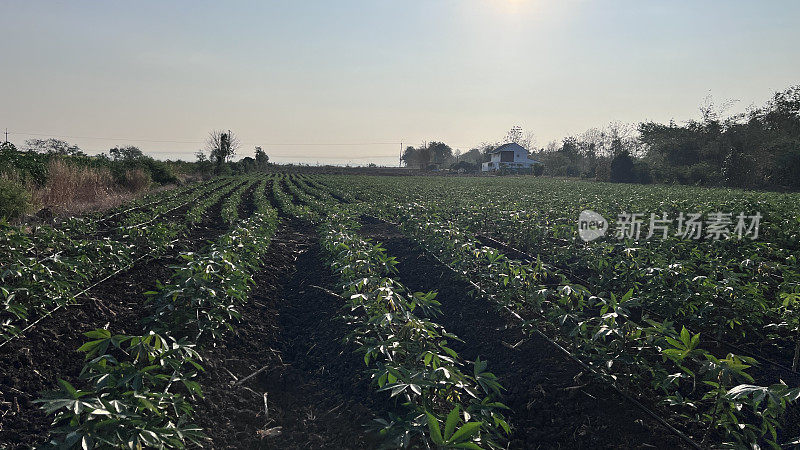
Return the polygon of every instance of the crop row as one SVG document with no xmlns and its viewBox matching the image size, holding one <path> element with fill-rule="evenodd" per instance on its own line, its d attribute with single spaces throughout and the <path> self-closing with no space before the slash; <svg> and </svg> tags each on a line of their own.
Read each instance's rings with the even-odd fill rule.
<svg viewBox="0 0 800 450">
<path fill-rule="evenodd" d="M 662 319 L 679 321 L 691 328 L 749 349 L 749 353 L 766 353 L 797 369 L 800 356 L 800 266 L 797 233 L 800 217 L 796 196 L 770 193 L 737 192 L 681 187 L 640 187 L 519 178 L 499 180 L 417 180 L 413 183 L 384 180 L 379 186 L 370 179 L 354 187 L 356 192 L 369 196 L 370 201 L 386 205 L 419 202 L 460 229 L 497 238 L 540 258 L 546 265 L 558 267 L 600 296 L 633 288 L 647 310 Z M 674 226 L 665 238 L 658 234 L 646 240 L 648 223 L 644 223 L 639 239 L 616 239 L 613 222 L 606 237 L 587 243 L 578 238 L 577 217 L 582 209 L 591 209 L 611 220 L 623 211 L 662 214 L 674 219 L 681 213 L 746 212 L 763 214 L 758 236 L 715 240 L 710 238 L 690 239 L 678 237 Z"/>
<path fill-rule="evenodd" d="M 14 227 L 5 223 L 0 234 L 0 260 L 4 265 L 9 263 L 15 256 L 21 255 L 33 259 L 50 259 L 73 249 L 73 241 L 88 236 L 96 236 L 102 229 L 102 218 L 90 217 L 71 217 L 55 225 L 32 225 L 28 227 Z M 130 224 L 137 223 L 139 214 L 142 210 L 151 216 L 165 206 L 172 207 L 177 204 L 182 204 L 191 198 L 191 192 L 204 186 L 189 185 L 172 191 L 165 191 L 155 195 L 152 201 L 138 206 L 125 209 L 109 215 L 118 217 L 117 221 L 122 222 L 128 220 Z M 25 239 L 21 240 L 16 234 L 21 234 Z"/>
<path fill-rule="evenodd" d="M 731 445 L 747 445 L 759 441 L 778 447 L 778 430 L 782 425 L 787 404 L 800 398 L 800 388 L 791 389 L 783 383 L 758 387 L 747 372 L 755 360 L 730 354 L 721 358 L 704 349 L 699 334 L 693 334 L 669 321 L 658 322 L 651 319 L 637 320 L 631 312 L 637 308 L 639 300 L 633 296 L 633 290 L 602 297 L 593 294 L 584 286 L 572 283 L 564 274 L 547 269 L 540 261 L 530 264 L 507 258 L 495 249 L 480 245 L 474 236 L 437 220 L 419 208 L 410 208 L 399 215 L 403 230 L 478 285 L 495 301 L 527 319 L 526 325 L 547 330 L 610 382 L 622 384 L 625 388 L 659 398 L 674 418 L 679 419 L 704 446 L 717 439 Z M 391 216 L 398 217 L 396 209 Z"/>
<path fill-rule="evenodd" d="M 397 262 L 379 245 L 367 241 L 357 235 L 358 223 L 337 207 L 333 197 L 325 196 L 328 202 L 314 198 L 290 181 L 288 189 L 306 202 L 306 209 L 288 207 L 287 211 L 303 214 L 297 218 L 311 222 L 322 218 L 317 228 L 328 263 L 339 279 L 343 311 L 341 319 L 353 329 L 346 339 L 362 356 L 374 388 L 402 401 L 403 411 L 378 420 L 379 434 L 385 438 L 385 444 L 400 447 L 423 444 L 451 448 L 501 448 L 510 429 L 502 412 L 506 407 L 498 401 L 502 388 L 495 376 L 487 370 L 487 363 L 479 359 L 469 364 L 448 346 L 448 340 L 460 340 L 433 320 L 442 313 L 435 292 L 411 292 L 395 278 Z"/>
<path fill-rule="evenodd" d="M 472 197 L 459 186 L 460 192 L 448 192 L 446 182 L 430 182 L 440 191 L 417 196 L 418 201 L 401 208 L 409 212 L 398 214 L 398 203 L 413 197 L 420 186 L 412 183 L 392 183 L 382 178 L 382 186 L 366 183 L 372 195 L 373 211 L 391 219 L 403 218 L 405 231 L 455 266 L 456 270 L 467 274 L 499 303 L 532 318 L 532 322 L 558 336 L 570 348 L 602 373 L 633 390 L 661 399 L 679 421 L 703 423 L 692 432 L 701 441 L 718 439 L 743 443 L 761 442 L 775 445 L 779 439 L 777 428 L 782 424 L 786 403 L 797 399 L 799 389 L 789 389 L 783 382 L 770 386 L 754 386 L 748 368 L 755 360 L 730 354 L 724 357 L 708 351 L 697 333 L 693 334 L 673 321 L 677 319 L 693 329 L 704 320 L 687 321 L 693 306 L 687 304 L 686 313 L 669 320 L 657 320 L 648 310 L 651 299 L 638 283 L 627 283 L 620 266 L 607 267 L 601 275 L 616 282 L 615 290 L 595 290 L 598 284 L 578 277 L 579 285 L 571 267 L 561 270 L 539 259 L 527 264 L 508 259 L 495 249 L 480 245 L 476 235 L 464 231 L 493 232 L 516 229 L 518 234 L 539 229 L 538 224 L 527 222 L 501 194 L 483 206 L 480 201 L 486 194 L 477 193 Z M 537 236 L 549 245 L 569 235 Z M 342 179 L 329 177 L 328 183 L 346 189 Z M 790 302 L 777 303 L 790 312 L 798 310 Z M 739 322 L 748 321 L 746 309 L 737 312 Z M 774 324 L 790 325 L 792 315 L 786 314 L 786 321 Z M 718 243 L 716 253 L 731 252 Z M 720 313 L 711 305 L 704 313 Z M 695 258 L 706 259 L 695 250 Z M 368 188 L 355 190 L 363 195 Z M 672 292 L 666 285 L 661 292 Z M 352 179 L 347 179 L 347 186 L 352 186 Z M 665 255 L 674 254 L 660 248 Z"/>
<path fill-rule="evenodd" d="M 647 299 L 647 309 L 662 318 L 680 321 L 691 327 L 738 344 L 763 349 L 767 347 L 777 354 L 788 348 L 800 349 L 800 323 L 797 314 L 800 304 L 800 269 L 795 256 L 772 250 L 772 245 L 744 243 L 735 239 L 712 243 L 703 250 L 692 240 L 657 241 L 645 246 L 637 246 L 627 243 L 589 245 L 557 250 L 557 246 L 546 249 L 521 242 L 511 223 L 490 219 L 490 225 L 481 225 L 484 218 L 480 213 L 462 215 L 458 220 L 460 227 L 497 236 L 540 256 L 549 264 L 564 268 L 581 277 L 599 292 L 611 292 L 634 286 L 639 297 Z"/>
<path fill-rule="evenodd" d="M 238 210 L 243 200 L 244 193 L 254 185 L 258 180 L 254 178 L 247 181 L 234 191 L 232 195 L 227 198 L 223 204 L 221 210 L 221 216 L 224 222 L 232 226 L 239 218 Z"/>
<path fill-rule="evenodd" d="M 313 182 L 313 178 L 307 177 L 296 177 L 292 179 L 299 189 L 311 196 L 321 201 L 337 203 L 339 201 L 336 197 L 328 188 L 318 185 Z"/>
<path fill-rule="evenodd" d="M 5 229 L 0 234 L 14 251 L 0 274 L 2 302 L 0 333 L 4 342 L 18 334 L 33 317 L 40 316 L 71 302 L 76 294 L 92 281 L 124 269 L 143 257 L 161 254 L 172 244 L 177 236 L 193 226 L 195 218 L 199 218 L 211 206 L 239 183 L 228 180 L 222 180 L 192 192 L 191 197 L 178 196 L 161 204 L 155 209 L 150 211 L 149 225 L 124 225 L 117 228 L 118 236 L 97 238 L 74 235 L 63 230 L 52 230 L 53 240 L 69 248 L 40 259 L 33 257 L 20 249 L 30 248 L 30 237 L 18 228 Z M 163 218 L 167 212 L 194 202 L 186 220 L 176 221 Z M 141 213 L 125 219 L 126 223 L 139 222 Z"/>
<path fill-rule="evenodd" d="M 60 379 L 60 388 L 39 401 L 46 412 L 54 415 L 53 444 L 70 447 L 182 448 L 190 444 L 201 445 L 204 441 L 202 430 L 193 424 L 192 400 L 203 395 L 196 378 L 202 370 L 202 348 L 233 328 L 239 316 L 237 307 L 247 300 L 252 278 L 276 228 L 277 215 L 265 196 L 266 180 L 261 180 L 253 193 L 256 212 L 201 253 L 182 253 L 181 262 L 167 283 L 157 285 L 155 290 L 147 292 L 150 315 L 141 321 L 145 330 L 139 335 L 117 335 L 106 329 L 98 329 L 85 334 L 89 340 L 79 350 L 86 354 L 86 362 L 80 376 L 80 389 Z"/>
<path fill-rule="evenodd" d="M 282 176 L 273 183 L 273 196 L 281 212 L 291 217 L 294 217 L 312 224 L 319 223 L 321 219 L 320 215 L 308 206 L 316 201 L 309 196 L 301 194 L 297 196 L 298 189 L 291 182 L 288 176 Z M 294 202 L 293 196 L 297 198 L 304 204 Z M 286 185 L 287 191 L 282 187 Z"/>
<path fill-rule="evenodd" d="M 347 339 L 362 354 L 375 388 L 401 400 L 406 414 L 390 414 L 389 418 L 379 420 L 382 433 L 392 445 L 405 447 L 421 438 L 437 446 L 456 448 L 502 448 L 502 443 L 510 429 L 502 413 L 505 406 L 497 401 L 502 387 L 492 373 L 487 371 L 487 363 L 479 359 L 470 365 L 448 346 L 448 340 L 460 340 L 431 319 L 441 314 L 440 305 L 435 299 L 436 292 L 412 293 L 394 278 L 396 261 L 385 253 L 384 249 L 361 238 L 351 229 L 352 223 L 344 216 L 331 215 L 320 227 L 321 242 L 333 271 L 338 275 L 346 311 L 343 319 L 353 328 Z"/>
</svg>

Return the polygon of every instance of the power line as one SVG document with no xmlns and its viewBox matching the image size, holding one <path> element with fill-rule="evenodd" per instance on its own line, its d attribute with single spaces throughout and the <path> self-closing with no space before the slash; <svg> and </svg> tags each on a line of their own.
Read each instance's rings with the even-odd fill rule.
<svg viewBox="0 0 800 450">
<path fill-rule="evenodd" d="M 8 134 L 16 135 L 59 138 L 76 139 L 88 139 L 103 140 L 140 142 L 163 143 L 203 143 L 203 141 L 185 140 L 161 140 L 143 139 L 121 138 L 98 137 L 94 136 L 72 136 L 52 134 L 17 132 L 8 132 Z"/>
<path fill-rule="evenodd" d="M 206 141 L 198 140 L 162 140 L 133 138 L 111 137 L 87 136 L 73 136 L 53 134 L 20 132 L 8 132 L 6 134 L 26 136 L 34 136 L 73 139 L 89 139 L 98 140 L 121 141 L 159 143 L 203 144 Z M 377 142 L 309 142 L 305 143 L 301 142 L 266 142 L 260 141 L 258 142 L 242 142 L 242 144 L 252 145 L 287 146 L 350 146 L 373 145 L 392 145 L 403 144 L 400 142 L 391 142 L 387 141 Z"/>
<path fill-rule="evenodd" d="M 67 139 L 82 139 L 150 143 L 179 144 L 205 144 L 206 140 L 178 139 L 159 139 L 89 136 L 79 136 L 43 133 L 19 132 L 10 132 L 5 128 L 6 142 L 9 135 L 45 137 Z M 375 146 L 379 145 L 383 146 L 400 145 L 400 164 L 402 165 L 403 142 L 389 141 L 345 142 L 281 142 L 247 141 L 240 144 L 249 146 L 253 145 L 275 147 L 290 147 L 315 146 L 320 147 Z M 286 158 L 315 159 L 341 159 L 354 158 L 358 159 L 373 158 L 390 158 L 390 155 L 357 155 L 335 156 L 317 156 L 283 155 L 272 153 L 271 157 Z M 194 154 L 196 150 L 175 149 L 163 151 L 152 150 L 145 152 L 153 154 L 175 155 Z M 474 147 L 471 145 L 451 144 L 453 148 L 464 147 Z M 103 152 L 105 150 L 90 150 L 85 151 Z"/>
</svg>

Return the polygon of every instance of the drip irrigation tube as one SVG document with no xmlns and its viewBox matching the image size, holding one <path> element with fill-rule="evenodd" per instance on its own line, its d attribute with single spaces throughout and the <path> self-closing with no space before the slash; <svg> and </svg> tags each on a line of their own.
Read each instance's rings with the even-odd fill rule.
<svg viewBox="0 0 800 450">
<path fill-rule="evenodd" d="M 21 337 L 27 332 L 33 328 L 39 323 L 63 307 L 68 306 L 74 303 L 69 301 L 59 305 L 46 313 L 33 322 L 16 334 L 7 339 L 0 344 L 0 348 L 1 348 L 13 340 Z M 144 255 L 136 259 L 126 266 L 117 270 L 70 297 L 75 299 L 104 282 L 120 273 L 130 270 L 135 264 L 144 259 L 150 257 L 150 255 Z M 167 245 L 177 242 L 179 240 L 174 240 Z"/>
<path fill-rule="evenodd" d="M 607 380 L 606 383 L 625 399 L 666 428 L 673 434 L 678 437 L 685 443 L 695 449 L 703 449 L 693 439 L 670 424 L 666 420 L 617 386 L 616 383 Z M 505 305 L 501 305 L 509 314 L 523 323 L 523 326 L 529 326 L 533 332 L 544 339 L 560 352 L 578 364 L 583 368 L 600 377 L 608 379 L 593 368 L 524 319 L 518 314 Z M 431 252 L 424 246 L 420 246 L 423 250 L 443 266 L 462 278 L 462 274 Z M 480 292 L 483 297 L 492 297 L 486 291 L 471 280 L 467 279 L 467 281 Z M 385 223 L 390 224 L 399 228 L 398 224 L 390 222 L 368 214 L 364 215 Z"/>
<path fill-rule="evenodd" d="M 753 353 L 734 344 L 711 337 L 708 337 L 707 339 L 720 345 L 725 346 L 741 354 L 764 362 L 793 374 L 797 374 L 798 372 L 787 366 L 768 358 L 762 356 L 758 356 Z M 536 260 L 533 256 L 521 250 L 515 248 L 508 244 L 485 235 L 479 233 L 478 237 L 495 243 L 499 246 L 508 249 L 525 257 L 531 263 Z M 581 281 L 593 288 L 592 291 L 597 291 L 596 287 L 591 286 L 592 284 L 573 275 L 571 271 L 560 266 L 550 265 L 556 269 L 568 272 L 572 277 Z M 663 321 L 665 318 L 660 314 L 648 308 L 642 307 L 642 310 L 650 314 L 656 318 Z M 692 331 L 687 328 L 688 331 Z"/>
</svg>

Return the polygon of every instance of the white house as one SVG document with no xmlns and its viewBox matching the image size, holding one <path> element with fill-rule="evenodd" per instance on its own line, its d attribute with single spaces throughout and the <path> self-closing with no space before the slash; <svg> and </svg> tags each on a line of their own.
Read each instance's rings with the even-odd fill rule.
<svg viewBox="0 0 800 450">
<path fill-rule="evenodd" d="M 530 158 L 526 149 L 515 143 L 507 143 L 498 147 L 490 152 L 491 160 L 482 164 L 482 171 L 486 172 L 504 170 L 529 170 L 535 164 L 541 163 Z"/>
</svg>

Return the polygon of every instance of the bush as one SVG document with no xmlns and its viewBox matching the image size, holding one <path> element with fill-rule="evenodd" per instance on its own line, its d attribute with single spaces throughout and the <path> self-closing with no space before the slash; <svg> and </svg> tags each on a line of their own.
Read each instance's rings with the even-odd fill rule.
<svg viewBox="0 0 800 450">
<path fill-rule="evenodd" d="M 20 217 L 27 211 L 30 205 L 30 194 L 21 183 L 5 178 L 0 178 L 0 217 L 10 220 Z"/>
<path fill-rule="evenodd" d="M 623 151 L 612 159 L 610 169 L 610 181 L 615 182 L 630 183 L 635 182 L 634 163 L 632 159 L 627 151 Z"/>
<path fill-rule="evenodd" d="M 47 206 L 66 206 L 76 202 L 85 203 L 92 203 L 108 198 L 114 190 L 114 180 L 109 169 L 105 167 L 91 167 L 71 164 L 63 160 L 53 158 L 48 165 L 48 176 L 45 186 L 37 192 L 37 202 Z"/>
<path fill-rule="evenodd" d="M 139 192 L 147 189 L 152 182 L 150 174 L 146 170 L 139 168 L 135 169 L 130 169 L 125 172 L 122 178 L 121 183 L 122 186 L 131 192 Z"/>
<path fill-rule="evenodd" d="M 467 162 L 469 161 L 460 161 L 449 168 L 454 171 L 468 173 L 473 173 L 479 171 L 479 167 L 478 164 Z"/>
<path fill-rule="evenodd" d="M 179 181 L 172 169 L 167 163 L 145 156 L 136 158 L 117 161 L 107 161 L 104 166 L 109 167 L 114 176 L 115 181 L 122 186 L 128 187 L 128 172 L 133 171 L 145 171 L 150 181 L 161 185 L 178 183 Z"/>
<path fill-rule="evenodd" d="M 636 161 L 634 164 L 634 172 L 637 182 L 644 184 L 649 184 L 653 183 L 653 179 L 649 165 L 643 161 Z"/>
<path fill-rule="evenodd" d="M 224 164 L 216 166 L 215 171 L 216 175 L 221 176 L 228 176 L 232 174 L 232 169 L 229 164 Z"/>
<path fill-rule="evenodd" d="M 148 157 L 141 160 L 145 163 L 146 167 L 150 174 L 150 176 L 153 181 L 162 185 L 167 184 L 178 183 L 178 179 L 169 166 L 165 163 Z"/>
<path fill-rule="evenodd" d="M 800 189 L 800 141 L 786 143 L 780 146 L 775 146 L 772 150 L 777 153 L 776 162 L 772 175 L 772 184 L 776 186 L 786 187 L 795 190 Z"/>
<path fill-rule="evenodd" d="M 32 152 L 19 152 L 11 145 L 5 145 L 0 148 L 0 173 L 9 174 L 12 179 L 18 180 L 23 183 L 32 182 L 42 186 L 45 182 L 47 177 L 47 167 L 50 159 L 50 155 L 45 155 Z"/>
<path fill-rule="evenodd" d="M 720 180 L 720 176 L 719 175 L 720 169 L 706 162 L 693 165 L 688 168 L 687 181 L 688 184 L 699 185 L 711 185 L 718 184 Z"/>
<path fill-rule="evenodd" d="M 596 180 L 601 181 L 610 181 L 610 174 L 611 158 L 599 158 L 595 170 Z"/>
</svg>

